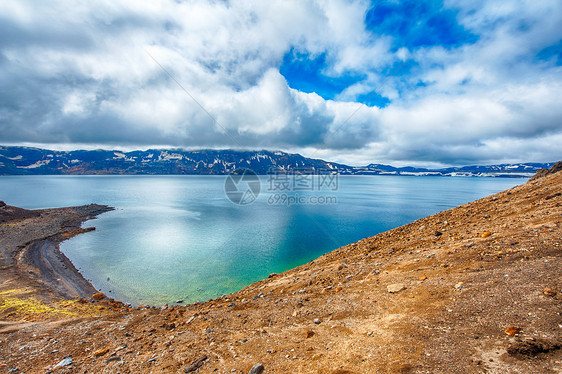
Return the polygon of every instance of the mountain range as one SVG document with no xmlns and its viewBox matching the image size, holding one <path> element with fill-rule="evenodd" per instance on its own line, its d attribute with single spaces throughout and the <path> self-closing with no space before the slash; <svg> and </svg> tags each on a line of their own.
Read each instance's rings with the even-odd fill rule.
<svg viewBox="0 0 562 374">
<path fill-rule="evenodd" d="M 553 163 L 530 163 L 487 165 L 477 165 L 436 169 L 409 167 L 396 167 L 380 164 L 370 164 L 366 166 L 358 167 L 316 159 L 308 158 L 298 154 L 292 154 L 280 151 L 196 150 L 166 149 L 151 149 L 144 151 L 123 152 L 112 150 L 92 150 L 58 151 L 28 147 L 0 146 L 0 175 L 54 175 L 139 174 L 225 175 L 240 169 L 252 169 L 255 173 L 264 175 L 273 171 L 289 173 L 293 172 L 310 171 L 326 173 L 337 173 L 341 175 L 415 175 L 448 176 L 511 177 L 530 177 L 539 169 L 551 167 Z"/>
</svg>

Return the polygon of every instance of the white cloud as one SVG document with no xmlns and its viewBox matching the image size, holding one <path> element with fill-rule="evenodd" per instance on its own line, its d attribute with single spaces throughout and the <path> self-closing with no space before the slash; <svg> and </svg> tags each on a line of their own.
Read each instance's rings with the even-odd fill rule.
<svg viewBox="0 0 562 374">
<path fill-rule="evenodd" d="M 371 3 L 364 1 L 242 1 L 218 2 L 196 1 L 109 1 L 77 4 L 65 1 L 30 3 L 7 0 L 0 2 L 0 55 L 0 100 L 0 138 L 7 142 L 119 144 L 125 147 L 160 145 L 195 147 L 223 147 L 280 148 L 356 163 L 383 162 L 442 164 L 498 160 L 547 161 L 562 157 L 553 142 L 562 134 L 562 112 L 558 101 L 562 94 L 562 68 L 551 61 L 538 61 L 534 56 L 543 49 L 562 40 L 562 3 L 555 1 L 446 1 L 445 6 L 459 10 L 458 23 L 479 37 L 476 42 L 455 48 L 431 47 L 391 50 L 393 38 L 368 32 L 363 21 Z M 328 65 L 321 73 L 333 78 L 348 73 L 365 75 L 366 79 L 345 89 L 334 101 L 292 89 L 279 71 L 283 57 L 291 48 L 314 55 L 326 53 Z M 360 107 L 355 98 L 375 91 L 393 101 L 386 108 Z M 218 120 L 219 126 L 148 56 L 147 51 Z M 383 72 L 394 71 L 388 78 Z"/>
<path fill-rule="evenodd" d="M 64 99 L 64 103 L 62 108 L 62 112 L 66 115 L 83 115 L 87 113 L 87 108 L 91 106 L 95 98 L 93 94 L 88 92 L 74 91 L 67 95 Z"/>
</svg>

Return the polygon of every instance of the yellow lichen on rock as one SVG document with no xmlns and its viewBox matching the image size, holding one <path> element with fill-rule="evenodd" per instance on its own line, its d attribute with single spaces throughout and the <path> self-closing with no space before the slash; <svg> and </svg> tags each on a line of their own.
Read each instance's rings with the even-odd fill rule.
<svg viewBox="0 0 562 374">
<path fill-rule="evenodd" d="M 40 321 L 45 320 L 54 320 L 62 318 L 92 316 L 100 314 L 100 311 L 92 304 L 84 304 L 79 302 L 79 300 L 62 300 L 51 303 L 46 303 L 35 297 L 31 296 L 29 290 L 23 289 L 13 289 L 0 292 L 0 315 L 1 319 L 12 320 Z"/>
<path fill-rule="evenodd" d="M 75 317 L 79 316 L 77 314 L 61 308 L 57 308 L 46 304 L 34 297 L 26 296 L 27 290 L 16 289 L 0 292 L 0 314 L 5 318 L 9 318 L 12 316 L 16 316 L 20 319 L 31 320 L 49 319 L 51 317 L 60 317 L 65 315 Z"/>
</svg>

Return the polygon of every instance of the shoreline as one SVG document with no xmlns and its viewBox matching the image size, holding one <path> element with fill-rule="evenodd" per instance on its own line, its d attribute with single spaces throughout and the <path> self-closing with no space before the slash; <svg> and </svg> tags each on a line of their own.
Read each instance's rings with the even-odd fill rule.
<svg viewBox="0 0 562 374">
<path fill-rule="evenodd" d="M 0 241 L 0 291 L 7 292 L 11 290 L 24 288 L 30 294 L 48 302 L 64 299 L 70 300 L 77 298 L 89 299 L 93 294 L 98 292 L 92 284 L 85 279 L 68 258 L 60 250 L 59 246 L 61 242 L 81 233 L 91 231 L 95 228 L 81 228 L 81 224 L 88 220 L 94 219 L 99 215 L 115 208 L 104 205 L 91 204 L 82 206 L 33 210 L 28 210 L 0 204 Z"/>
<path fill-rule="evenodd" d="M 533 179 L 522 185 L 430 216 L 342 247 L 300 266 L 257 282 L 237 292 L 204 302 L 179 306 L 126 308 L 99 312 L 112 301 L 80 304 L 79 300 L 70 303 L 99 309 L 95 315 L 83 313 L 71 319 L 63 316 L 55 320 L 38 317 L 33 324 L 25 323 L 27 315 L 19 314 L 19 323 L 0 322 L 0 359 L 6 369 L 15 368 L 22 372 L 42 372 L 56 369 L 60 362 L 70 362 L 72 372 L 154 372 L 247 373 L 258 363 L 263 364 L 267 373 L 312 373 L 351 374 L 371 372 L 397 373 L 516 372 L 556 373 L 562 370 L 562 320 L 560 314 L 562 303 L 562 172 Z M 19 235 L 38 218 L 30 218 L 12 228 L 20 230 Z"/>
<path fill-rule="evenodd" d="M 26 263 L 40 270 L 40 280 L 52 290 L 64 298 L 68 299 L 72 299 L 76 297 L 83 298 L 89 298 L 94 294 L 98 292 L 92 284 L 88 281 L 83 276 L 66 255 L 60 251 L 59 243 L 49 240 L 42 240 L 29 245 L 24 249 L 25 253 Z"/>
<path fill-rule="evenodd" d="M 55 301 L 59 299 L 73 300 L 77 298 L 82 300 L 97 301 L 91 298 L 95 294 L 101 294 L 102 298 L 115 302 L 109 295 L 102 294 L 74 265 L 70 259 L 60 250 L 60 244 L 64 241 L 85 232 L 94 231 L 96 227 L 82 228 L 81 225 L 88 220 L 96 219 L 99 215 L 116 209 L 107 205 L 91 204 L 79 206 L 54 208 L 34 209 L 29 210 L 9 205 L 3 205 L 0 201 L 0 226 L 0 235 L 10 239 L 2 229 L 4 225 L 16 225 L 32 218 L 31 226 L 41 232 L 42 227 L 55 225 L 55 231 L 48 231 L 49 234 L 32 233 L 28 232 L 24 235 L 15 233 L 18 242 L 25 242 L 25 245 L 17 245 L 15 250 L 9 251 L 9 255 L 5 256 L 4 240 L 0 240 L 0 292 L 4 290 L 2 272 L 9 271 L 21 281 L 25 280 L 26 290 L 30 283 L 36 286 L 35 293 L 46 301 Z M 3 214 L 5 208 L 17 210 L 17 217 L 7 221 Z M 287 269 L 283 274 L 306 265 L 306 264 Z M 399 229 L 414 223 L 411 222 L 388 231 Z M 2 260 L 12 264 L 7 267 L 2 265 Z M 243 288 L 247 288 L 264 280 L 259 280 Z M 38 238 L 30 241 L 24 239 L 29 236 Z M 191 304 L 200 304 L 202 301 L 196 301 Z M 147 305 L 153 308 L 161 305 Z M 351 243 L 343 246 L 346 247 L 356 243 Z M 116 301 L 122 305 L 124 301 Z M 140 306 L 147 306 L 142 302 Z M 226 297 L 222 295 L 217 298 Z M 55 221 L 51 222 L 54 216 Z"/>
<path fill-rule="evenodd" d="M 11 282 L 23 282 L 27 289 L 30 285 L 37 295 L 49 301 L 59 298 L 70 300 L 78 298 L 92 301 L 92 295 L 101 293 L 74 265 L 70 259 L 60 250 L 60 244 L 64 241 L 82 233 L 93 231 L 96 227 L 84 228 L 80 227 L 83 223 L 116 208 L 106 205 L 92 204 L 70 207 L 35 209 L 30 210 L 8 205 L 0 200 L 0 291 L 5 290 L 6 272 L 12 276 Z M 17 232 L 16 228 L 21 224 L 28 226 L 26 232 Z M 102 298 L 115 301 L 111 298 L 103 294 Z M 286 272 L 302 267 L 298 266 L 284 271 Z M 409 223 L 391 230 L 395 230 L 413 223 Z M 11 248 L 6 248 L 6 243 L 11 244 Z M 352 243 L 344 246 L 345 247 L 356 244 Z"/>
</svg>

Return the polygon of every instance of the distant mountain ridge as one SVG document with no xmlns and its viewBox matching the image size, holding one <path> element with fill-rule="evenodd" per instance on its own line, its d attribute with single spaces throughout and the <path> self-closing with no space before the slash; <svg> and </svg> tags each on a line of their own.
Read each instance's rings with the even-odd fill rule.
<svg viewBox="0 0 562 374">
<path fill-rule="evenodd" d="M 146 174 L 224 175 L 243 168 L 250 169 L 259 174 L 266 174 L 272 170 L 279 170 L 287 172 L 298 172 L 304 170 L 311 170 L 327 173 L 338 173 L 342 175 L 408 175 L 506 177 L 530 177 L 539 169 L 551 167 L 553 163 L 529 163 L 455 167 L 440 169 L 432 169 L 409 167 L 396 168 L 388 165 L 372 164 L 362 167 L 357 167 L 316 159 L 306 158 L 299 154 L 291 154 L 279 151 L 269 151 L 203 150 L 189 151 L 177 149 L 152 149 L 144 151 L 123 152 L 112 150 L 97 150 L 57 151 L 28 147 L 0 146 L 0 175 L 67 175 L 124 174 Z"/>
</svg>

